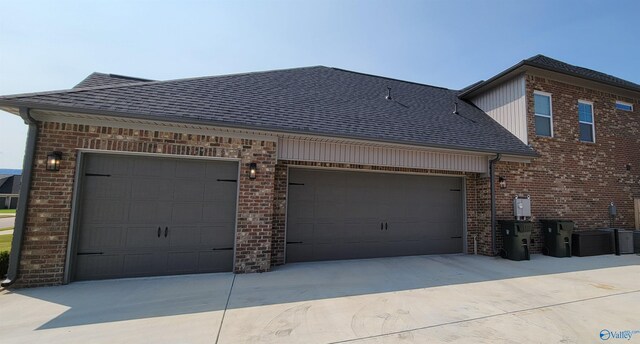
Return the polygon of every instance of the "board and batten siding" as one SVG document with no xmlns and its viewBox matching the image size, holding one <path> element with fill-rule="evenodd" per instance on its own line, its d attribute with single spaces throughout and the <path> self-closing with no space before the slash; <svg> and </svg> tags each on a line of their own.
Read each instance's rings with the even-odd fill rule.
<svg viewBox="0 0 640 344">
<path fill-rule="evenodd" d="M 483 155 L 462 154 L 415 149 L 397 148 L 382 146 L 309 140 L 286 138 L 280 138 L 278 145 L 278 159 L 300 161 L 310 161 L 396 167 L 431 169 L 447 171 L 456 171 L 482 173 L 487 173 L 487 157 Z"/>
<path fill-rule="evenodd" d="M 526 104 L 525 93 L 525 81 L 524 74 L 503 83 L 495 87 L 472 99 L 473 103 L 526 144 L 528 143 L 527 132 Z"/>
</svg>

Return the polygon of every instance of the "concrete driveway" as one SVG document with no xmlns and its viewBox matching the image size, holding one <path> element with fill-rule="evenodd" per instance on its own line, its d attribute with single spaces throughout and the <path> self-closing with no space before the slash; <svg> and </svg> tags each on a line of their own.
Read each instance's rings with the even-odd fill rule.
<svg viewBox="0 0 640 344">
<path fill-rule="evenodd" d="M 13 227 L 15 222 L 15 216 L 11 217 L 1 217 L 0 220 L 0 228 Z"/>
<path fill-rule="evenodd" d="M 429 343 L 437 342 L 458 343 L 599 343 L 601 331 L 638 331 L 629 342 L 640 342 L 640 257 L 636 255 L 575 258 L 556 258 L 534 255 L 531 261 L 517 262 L 480 256 L 446 255 L 295 264 L 282 266 L 269 273 L 240 275 L 214 274 L 83 282 L 57 287 L 15 290 L 0 292 L 0 340 L 4 343 L 115 343 L 134 342 L 179 343 Z"/>
</svg>

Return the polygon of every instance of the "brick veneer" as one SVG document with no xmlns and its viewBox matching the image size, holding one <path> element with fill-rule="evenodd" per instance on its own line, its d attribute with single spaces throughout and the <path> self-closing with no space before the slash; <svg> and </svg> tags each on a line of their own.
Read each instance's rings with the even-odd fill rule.
<svg viewBox="0 0 640 344">
<path fill-rule="evenodd" d="M 241 159 L 236 246 L 235 272 L 267 272 L 271 265 L 285 264 L 286 193 L 288 166 L 304 166 L 341 169 L 452 175 L 465 176 L 467 241 L 469 254 L 473 252 L 476 241 L 479 254 L 491 255 L 490 196 L 489 177 L 479 174 L 446 171 L 315 162 L 276 161 L 276 142 L 178 133 L 56 123 L 40 123 L 23 247 L 17 286 L 30 286 L 60 284 L 63 277 L 69 225 L 77 148 L 153 153 L 186 156 L 232 157 Z M 634 227 L 633 198 L 640 198 L 640 103 L 637 99 L 621 98 L 613 94 L 572 85 L 533 75 L 526 75 L 528 134 L 529 142 L 539 155 L 532 163 L 499 162 L 496 167 L 496 177 L 506 177 L 507 188 L 496 187 L 497 219 L 512 219 L 512 197 L 530 195 L 535 226 L 531 252 L 539 252 L 542 246 L 539 220 L 546 218 L 574 219 L 578 230 L 609 226 L 608 205 L 612 200 L 618 207 L 617 227 L 628 228 Z M 552 93 L 554 138 L 535 136 L 533 108 L 533 90 Z M 593 101 L 596 133 L 596 143 L 579 142 L 577 99 Z M 55 150 L 64 152 L 60 172 L 45 171 L 46 154 Z M 616 99 L 634 103 L 634 112 L 615 110 L 614 103 Z M 249 162 L 258 162 L 259 171 L 255 180 L 248 179 Z M 498 230 L 496 247 L 501 248 L 501 237 Z"/>
<path fill-rule="evenodd" d="M 262 272 L 270 269 L 271 234 L 276 147 L 276 142 L 157 131 L 138 130 L 110 127 L 45 122 L 38 125 L 39 129 L 23 245 L 16 287 L 62 284 L 66 253 L 77 152 L 77 148 L 97 149 L 115 151 L 155 153 L 179 156 L 200 156 L 234 158 L 241 158 L 237 218 L 237 226 L 235 272 Z M 50 172 L 45 169 L 46 155 L 52 151 L 61 151 L 63 156 L 59 172 Z M 258 162 L 257 179 L 248 179 L 248 166 L 250 162 Z"/>
<path fill-rule="evenodd" d="M 611 93 L 568 84 L 563 82 L 530 74 L 526 76 L 526 90 L 529 143 L 540 156 L 530 164 L 498 162 L 496 175 L 506 177 L 507 189 L 497 188 L 497 218 L 508 218 L 512 216 L 512 198 L 517 195 L 532 195 L 532 212 L 535 228 L 532 252 L 539 252 L 542 246 L 539 220 L 547 218 L 575 220 L 577 230 L 609 227 L 608 204 L 613 201 L 617 207 L 616 227 L 632 229 L 634 225 L 633 197 L 640 198 L 640 113 L 638 100 L 621 97 Z M 534 90 L 552 93 L 553 128 L 554 134 L 553 138 L 535 136 L 533 94 Z M 578 110 L 578 99 L 593 102 L 596 139 L 594 144 L 579 141 Z M 629 112 L 615 109 L 615 99 L 634 103 L 634 112 Z M 632 169 L 627 170 L 628 163 Z"/>
</svg>

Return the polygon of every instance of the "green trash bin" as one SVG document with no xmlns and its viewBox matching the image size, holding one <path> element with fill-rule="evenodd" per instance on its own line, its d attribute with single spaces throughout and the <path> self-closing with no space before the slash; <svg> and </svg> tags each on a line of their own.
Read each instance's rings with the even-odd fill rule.
<svg viewBox="0 0 640 344">
<path fill-rule="evenodd" d="M 542 253 L 554 257 L 572 257 L 571 248 L 572 234 L 574 226 L 574 222 L 569 220 L 562 220 L 549 219 L 545 220 L 541 220 L 544 242 Z"/>
<path fill-rule="evenodd" d="M 526 260 L 530 260 L 529 250 L 529 246 L 533 223 L 529 221 L 505 220 L 499 221 L 501 226 L 503 238 L 503 246 L 502 257 L 508 259 L 516 261 Z"/>
</svg>

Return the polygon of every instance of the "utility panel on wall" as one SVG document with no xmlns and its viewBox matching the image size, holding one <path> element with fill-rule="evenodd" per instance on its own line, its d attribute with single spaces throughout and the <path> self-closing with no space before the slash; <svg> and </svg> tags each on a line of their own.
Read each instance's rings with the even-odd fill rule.
<svg viewBox="0 0 640 344">
<path fill-rule="evenodd" d="M 531 217 L 531 200 L 529 196 L 525 197 L 515 197 L 514 200 L 514 215 L 516 218 L 527 217 Z"/>
</svg>

